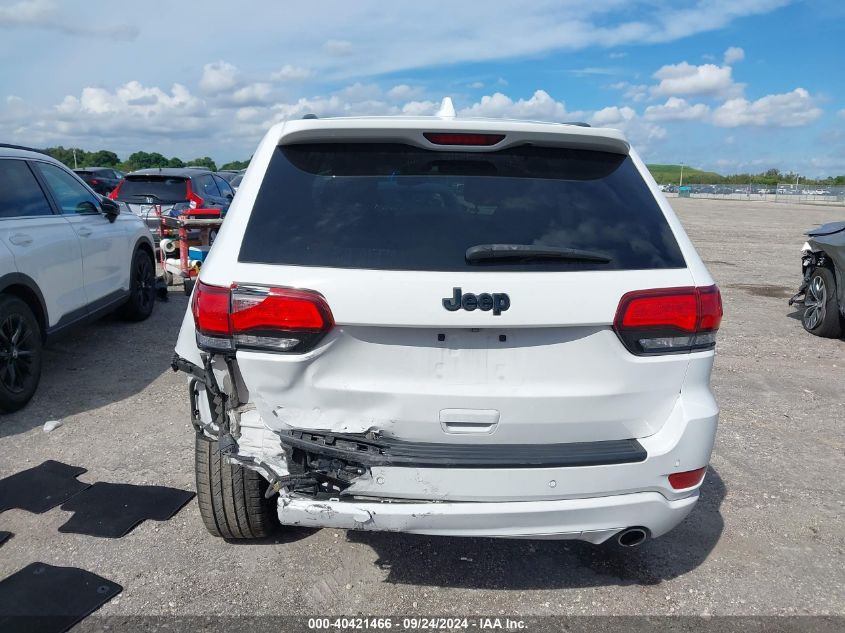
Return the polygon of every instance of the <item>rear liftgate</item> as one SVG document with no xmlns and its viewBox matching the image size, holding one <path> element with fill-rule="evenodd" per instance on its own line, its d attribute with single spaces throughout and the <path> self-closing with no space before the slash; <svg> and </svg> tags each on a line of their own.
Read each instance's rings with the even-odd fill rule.
<svg viewBox="0 0 845 633">
<path fill-rule="evenodd" d="M 383 436 L 377 431 L 356 433 L 287 429 L 274 432 L 283 451 L 285 464 L 271 463 L 240 447 L 241 416 L 249 407 L 238 396 L 235 352 L 240 349 L 302 352 L 312 349 L 334 325 L 330 308 L 319 294 L 307 291 L 234 285 L 230 288 L 215 287 L 199 282 L 192 304 L 203 366 L 198 366 L 176 355 L 172 364 L 174 371 L 184 371 L 191 376 L 189 388 L 193 423 L 197 431 L 217 440 L 220 452 L 232 462 L 260 472 L 270 483 L 266 494 L 268 498 L 282 490 L 287 494 L 298 493 L 314 499 L 335 499 L 358 478 L 369 474 L 369 468 L 380 466 L 463 468 L 547 468 L 621 464 L 644 461 L 648 454 L 636 439 L 628 439 L 542 444 L 476 444 L 414 442 Z M 200 397 L 207 397 L 212 424 L 205 423 L 201 414 Z M 214 368 L 224 370 L 226 390 L 221 388 Z"/>
</svg>

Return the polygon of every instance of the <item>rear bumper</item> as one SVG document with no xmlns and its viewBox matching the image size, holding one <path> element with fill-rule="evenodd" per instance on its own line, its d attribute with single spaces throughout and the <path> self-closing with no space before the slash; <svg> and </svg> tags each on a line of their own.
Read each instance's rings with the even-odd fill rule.
<svg viewBox="0 0 845 633">
<path fill-rule="evenodd" d="M 278 514 L 282 524 L 290 525 L 401 532 L 445 536 L 577 539 L 599 544 L 628 527 L 646 527 L 653 537 L 661 536 L 681 522 L 690 512 L 698 499 L 698 491 L 684 498 L 669 500 L 655 491 L 593 498 L 527 502 L 437 503 L 407 503 L 340 501 L 318 501 L 302 498 L 280 499 Z"/>
</svg>

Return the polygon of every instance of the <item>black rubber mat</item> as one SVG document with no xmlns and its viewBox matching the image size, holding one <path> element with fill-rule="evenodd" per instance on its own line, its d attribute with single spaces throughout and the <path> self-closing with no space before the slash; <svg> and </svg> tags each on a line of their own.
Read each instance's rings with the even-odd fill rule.
<svg viewBox="0 0 845 633">
<path fill-rule="evenodd" d="M 26 510 L 33 513 L 43 513 L 61 504 L 91 485 L 80 482 L 75 478 L 86 472 L 86 469 L 72 466 L 52 460 L 48 460 L 36 467 L 25 470 L 0 480 L 0 511 L 16 508 Z"/>
<path fill-rule="evenodd" d="M 0 531 L 0 545 L 1 545 L 9 538 L 13 535 L 11 532 L 5 531 Z"/>
<path fill-rule="evenodd" d="M 58 567 L 36 562 L 0 581 L 0 630 L 4 633 L 62 633 L 120 593 L 123 589 L 120 585 L 82 569 L 70 567 Z"/>
<path fill-rule="evenodd" d="M 62 504 L 62 510 L 73 511 L 74 515 L 58 529 L 64 533 L 75 533 L 108 538 L 118 538 L 123 536 L 144 520 L 152 520 L 163 521 L 169 519 L 194 497 L 193 492 L 160 486 L 143 486 L 97 482 L 86 490 Z"/>
</svg>

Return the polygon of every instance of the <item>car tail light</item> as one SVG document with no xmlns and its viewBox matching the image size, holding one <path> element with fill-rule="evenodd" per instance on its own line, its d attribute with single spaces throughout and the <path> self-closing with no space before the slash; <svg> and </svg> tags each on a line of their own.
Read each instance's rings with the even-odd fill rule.
<svg viewBox="0 0 845 633">
<path fill-rule="evenodd" d="M 668 475 L 669 482 L 672 488 L 676 490 L 691 488 L 699 485 L 703 480 L 706 470 L 706 466 L 698 469 Z"/>
<path fill-rule="evenodd" d="M 120 189 L 125 180 L 121 179 L 118 184 L 113 191 L 108 194 L 108 197 L 113 200 L 116 200 L 118 197 Z"/>
<path fill-rule="evenodd" d="M 191 184 L 191 180 L 186 180 L 186 198 L 191 209 L 192 208 L 204 208 L 205 202 L 201 197 L 194 193 Z"/>
<path fill-rule="evenodd" d="M 238 349 L 249 349 L 280 352 L 301 353 L 310 350 L 335 325 L 330 309 L 323 296 L 311 291 L 294 289 L 244 285 L 234 285 L 230 288 L 209 285 L 198 281 L 192 300 L 192 311 L 195 323 L 197 343 L 200 348 L 212 351 L 234 351 Z"/>
<path fill-rule="evenodd" d="M 465 146 L 491 146 L 497 144 L 506 137 L 502 134 L 457 133 L 437 133 L 427 132 L 422 135 L 433 144 L 440 145 Z"/>
<path fill-rule="evenodd" d="M 614 328 L 621 341 L 630 352 L 637 355 L 649 355 L 700 351 L 714 348 L 716 335 L 723 313 L 720 293 L 716 285 L 707 287 L 689 287 L 633 291 L 624 295 L 620 301 L 614 322 Z"/>
</svg>

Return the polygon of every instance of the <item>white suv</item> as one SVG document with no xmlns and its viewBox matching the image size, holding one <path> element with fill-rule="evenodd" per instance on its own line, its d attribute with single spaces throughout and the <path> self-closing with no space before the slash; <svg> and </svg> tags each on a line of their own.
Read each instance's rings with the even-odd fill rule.
<svg viewBox="0 0 845 633">
<path fill-rule="evenodd" d="M 0 411 L 10 412 L 23 407 L 35 393 L 40 378 L 43 345 L 73 327 L 117 309 L 129 320 L 143 320 L 152 313 L 155 296 L 155 270 L 152 239 L 142 220 L 128 211 L 121 213 L 119 204 L 96 194 L 75 174 L 57 161 L 41 153 L 0 144 Z"/>
<path fill-rule="evenodd" d="M 173 367 L 189 373 L 196 451 L 198 499 L 205 524 L 213 534 L 233 539 L 263 536 L 276 524 L 469 536 L 550 537 L 636 545 L 675 527 L 695 505 L 716 434 L 718 411 L 709 383 L 722 307 L 718 289 L 644 164 L 618 131 L 580 126 L 437 116 L 417 118 L 347 118 L 294 120 L 272 127 L 258 147 L 200 277 L 180 333 Z"/>
</svg>

